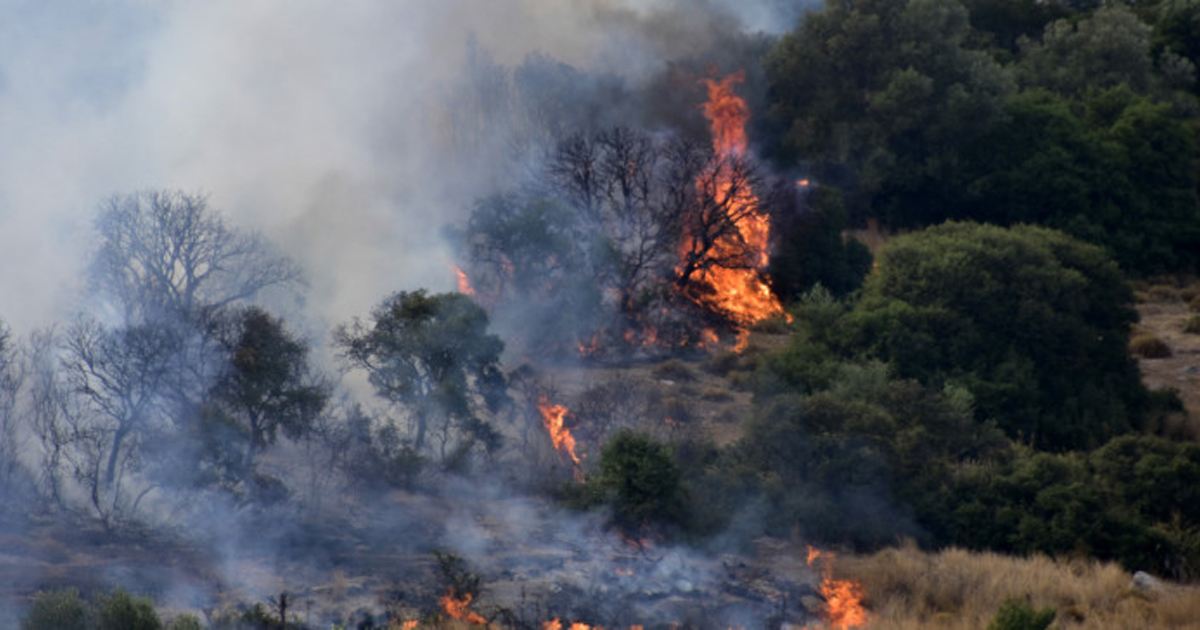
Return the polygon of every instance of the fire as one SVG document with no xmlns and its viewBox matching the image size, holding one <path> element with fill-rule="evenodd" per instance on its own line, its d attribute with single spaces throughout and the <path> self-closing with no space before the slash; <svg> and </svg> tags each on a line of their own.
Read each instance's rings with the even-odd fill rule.
<svg viewBox="0 0 1200 630">
<path fill-rule="evenodd" d="M 736 185 L 728 173 L 718 172 L 717 195 L 731 206 L 730 215 L 736 218 L 737 234 L 718 239 L 708 255 L 715 260 L 737 259 L 741 253 L 749 252 L 751 268 L 708 265 L 698 271 L 692 281 L 699 290 L 689 291 L 689 297 L 704 307 L 726 314 L 741 332 L 760 320 L 785 314 L 781 305 L 761 277 L 761 272 L 768 264 L 770 219 L 758 206 L 758 199 L 752 190 Z M 747 152 L 745 125 L 750 115 L 745 101 L 734 92 L 733 86 L 745 79 L 741 72 L 717 81 L 704 79 L 709 98 L 702 108 L 711 125 L 715 154 L 722 161 L 738 158 Z M 693 249 L 695 236 L 685 236 L 683 252 Z"/>
<path fill-rule="evenodd" d="M 822 582 L 818 588 L 825 600 L 825 617 L 829 627 L 842 630 L 864 626 L 868 620 L 868 616 L 861 602 L 866 593 L 858 581 L 834 579 L 832 575 L 832 562 L 835 557 L 833 553 L 808 546 L 807 562 L 810 566 L 818 559 L 822 559 Z"/>
<path fill-rule="evenodd" d="M 462 598 L 457 598 L 454 589 L 450 589 L 446 594 L 439 598 L 439 602 L 443 610 L 447 617 L 469 623 L 475 625 L 487 625 L 487 620 L 470 609 L 470 603 L 474 597 L 469 593 L 463 594 Z"/>
<path fill-rule="evenodd" d="M 457 289 L 459 293 L 470 296 L 475 294 L 475 291 L 471 284 L 469 279 L 465 272 L 459 267 L 455 266 L 454 271 L 457 277 Z"/>
<path fill-rule="evenodd" d="M 581 465 L 581 459 L 575 452 L 576 443 L 575 439 L 566 427 L 564 423 L 568 410 L 565 406 L 557 404 L 551 404 L 544 395 L 539 398 L 538 407 L 545 427 L 556 450 L 565 455 L 569 456 L 576 466 Z"/>
</svg>

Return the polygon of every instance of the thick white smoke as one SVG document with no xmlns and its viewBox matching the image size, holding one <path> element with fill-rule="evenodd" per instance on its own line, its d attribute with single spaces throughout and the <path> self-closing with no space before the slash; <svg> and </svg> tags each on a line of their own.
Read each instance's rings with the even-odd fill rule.
<svg viewBox="0 0 1200 630">
<path fill-rule="evenodd" d="M 473 193 L 456 182 L 460 166 L 449 162 L 439 117 L 460 74 L 470 35 L 501 64 L 513 65 L 535 50 L 581 68 L 598 69 L 636 81 L 661 69 L 670 59 L 697 53 L 722 31 L 790 29 L 797 9 L 776 1 L 695 3 L 670 0 L 461 0 L 329 2 L 293 0 L 190 2 L 11 2 L 0 3 L 0 261 L 0 316 L 20 333 L 59 318 L 75 308 L 97 203 L 110 195 L 149 188 L 175 188 L 205 192 L 236 226 L 261 230 L 303 263 L 312 277 L 311 316 L 334 322 L 364 311 L 389 291 L 420 286 L 446 291 L 453 286 L 437 229 L 459 215 Z"/>
</svg>

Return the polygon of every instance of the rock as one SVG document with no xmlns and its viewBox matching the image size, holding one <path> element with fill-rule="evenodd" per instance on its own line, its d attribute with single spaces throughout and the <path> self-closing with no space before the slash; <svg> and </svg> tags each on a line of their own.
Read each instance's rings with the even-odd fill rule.
<svg viewBox="0 0 1200 630">
<path fill-rule="evenodd" d="M 1156 593 L 1161 592 L 1163 585 L 1162 581 L 1143 571 L 1138 571 L 1132 576 L 1130 587 L 1145 593 Z"/>
</svg>

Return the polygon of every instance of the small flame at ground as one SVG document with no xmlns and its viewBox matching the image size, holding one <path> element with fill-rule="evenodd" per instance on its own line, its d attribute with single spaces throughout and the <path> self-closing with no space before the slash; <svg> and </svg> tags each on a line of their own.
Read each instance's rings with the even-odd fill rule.
<svg viewBox="0 0 1200 630">
<path fill-rule="evenodd" d="M 557 404 L 551 404 L 545 396 L 541 396 L 538 403 L 538 408 L 543 420 L 544 425 L 556 450 L 570 458 L 576 466 L 581 465 L 581 459 L 576 453 L 576 440 L 565 426 L 565 417 L 569 411 L 565 406 Z"/>
<path fill-rule="evenodd" d="M 840 580 L 832 578 L 832 564 L 835 556 L 832 552 L 822 551 L 812 546 L 808 546 L 807 562 L 810 566 L 818 559 L 822 560 L 822 582 L 818 588 L 825 600 L 825 620 L 829 627 L 838 630 L 845 630 L 864 626 L 868 621 L 868 615 L 861 602 L 865 595 L 865 591 L 861 584 L 852 580 Z"/>
<path fill-rule="evenodd" d="M 466 593 L 460 598 L 456 597 L 456 592 L 452 589 L 439 599 L 439 603 L 447 617 L 469 623 L 475 625 L 487 625 L 487 620 L 470 609 L 470 604 L 473 597 L 470 593 Z"/>
</svg>

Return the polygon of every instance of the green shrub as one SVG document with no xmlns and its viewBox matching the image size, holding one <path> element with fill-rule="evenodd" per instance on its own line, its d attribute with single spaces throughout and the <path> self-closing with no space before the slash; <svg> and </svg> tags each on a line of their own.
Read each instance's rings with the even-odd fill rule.
<svg viewBox="0 0 1200 630">
<path fill-rule="evenodd" d="M 1030 604 L 1014 599 L 1009 599 L 1001 605 L 996 616 L 988 626 L 988 630 L 1045 630 L 1054 620 L 1056 613 L 1054 607 L 1046 607 L 1040 610 L 1035 610 Z"/>
<path fill-rule="evenodd" d="M 1183 327 L 1183 332 L 1191 334 L 1200 334 L 1200 315 L 1192 315 L 1186 321 Z"/>
<path fill-rule="evenodd" d="M 21 630 L 88 630 L 91 613 L 90 607 L 81 599 L 77 590 L 72 588 L 38 593 L 35 597 L 28 614 L 21 623 Z"/>
<path fill-rule="evenodd" d="M 1159 337 L 1151 333 L 1139 333 L 1131 338 L 1130 343 L 1130 351 L 1135 355 L 1150 359 L 1163 358 L 1171 357 L 1172 353 L 1170 347 Z"/>
<path fill-rule="evenodd" d="M 117 589 L 100 600 L 97 607 L 98 619 L 97 630 L 158 630 L 162 629 L 162 623 L 154 609 L 150 600 L 146 598 L 135 598 L 123 590 Z"/>
<path fill-rule="evenodd" d="M 669 449 L 644 434 L 623 430 L 615 435 L 602 449 L 599 464 L 599 474 L 590 484 L 595 486 L 612 506 L 614 524 L 627 533 L 633 533 L 648 525 L 682 525 L 684 521 L 685 503 L 681 485 L 681 473 Z"/>
<path fill-rule="evenodd" d="M 203 627 L 198 618 L 191 614 L 183 614 L 176 617 L 166 625 L 166 630 L 202 630 Z"/>
</svg>

